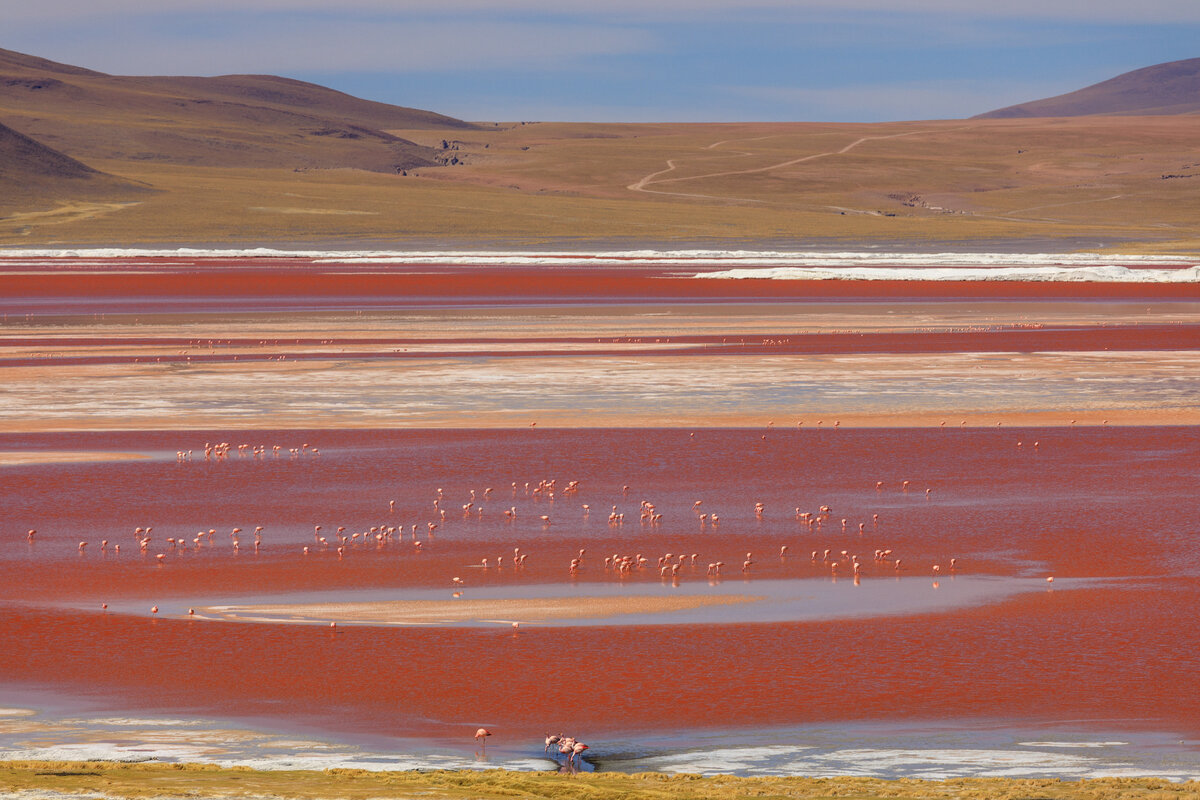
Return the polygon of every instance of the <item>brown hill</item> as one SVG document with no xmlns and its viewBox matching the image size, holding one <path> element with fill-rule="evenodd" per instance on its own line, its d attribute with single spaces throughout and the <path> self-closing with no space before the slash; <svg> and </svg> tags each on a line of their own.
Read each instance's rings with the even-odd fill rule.
<svg viewBox="0 0 1200 800">
<path fill-rule="evenodd" d="M 60 201 L 104 198 L 111 200 L 133 197 L 146 192 L 146 187 L 98 171 L 5 125 L 0 124 L 0 191 L 0 208 L 24 207 L 30 200 L 52 200 Z"/>
<path fill-rule="evenodd" d="M 1094 85 L 1067 94 L 999 109 L 979 115 L 975 118 L 1061 117 L 1095 115 L 1171 115 L 1200 113 L 1200 57 L 1160 64 L 1132 71 Z"/>
<path fill-rule="evenodd" d="M 28 182 L 42 180 L 89 180 L 101 173 L 76 160 L 42 144 L 0 123 L 0 180 Z"/>
<path fill-rule="evenodd" d="M 351 168 L 387 173 L 439 163 L 437 151 L 385 132 L 389 129 L 475 129 L 470 123 L 430 112 L 363 100 L 321 86 L 273 76 L 171 77 L 114 76 L 0 49 L 0 115 L 33 138 L 70 156 L 88 161 L 115 160 L 216 167 L 316 169 Z"/>
</svg>

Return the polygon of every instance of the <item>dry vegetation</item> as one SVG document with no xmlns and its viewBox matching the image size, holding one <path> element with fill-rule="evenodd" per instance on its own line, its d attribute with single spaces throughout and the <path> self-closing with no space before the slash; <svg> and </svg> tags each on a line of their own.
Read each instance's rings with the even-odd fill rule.
<svg viewBox="0 0 1200 800">
<path fill-rule="evenodd" d="M 1200 248 L 1200 156 L 1195 156 L 1198 130 L 1188 117 L 1051 120 L 989 120 L 867 125 L 833 124 L 646 125 L 531 124 L 480 130 L 396 130 L 399 137 L 439 148 L 443 138 L 463 165 L 417 169 L 405 177 L 361 170 L 210 167 L 99 159 L 86 161 L 95 168 L 160 190 L 132 204 L 92 205 L 47 215 L 56 205 L 7 209 L 0 221 L 0 243 L 11 245 L 149 243 L 429 244 L 435 241 L 477 246 L 552 243 L 785 246 L 812 240 L 947 245 L 991 240 L 999 246 L 1058 241 L 1068 249 L 1105 241 L 1127 250 L 1194 252 Z"/>
<path fill-rule="evenodd" d="M 1200 797 L 1200 785 L 1194 782 L 1175 784 L 1155 779 L 1110 779 L 1075 781 L 1032 779 L 885 780 L 865 778 L 754 778 L 675 776 L 652 773 L 630 774 L 610 773 L 570 775 L 497 771 L 372 772 L 334 769 L 320 772 L 226 769 L 205 765 L 161 765 L 102 762 L 8 762 L 0 766 L 0 793 L 28 792 L 35 798 L 51 791 L 69 796 L 128 798 L 167 797 L 253 797 L 354 799 L 363 798 L 577 798 L 581 800 L 702 798 L 831 798 L 929 800 L 969 799 L 994 800 L 1191 800 Z"/>
</svg>

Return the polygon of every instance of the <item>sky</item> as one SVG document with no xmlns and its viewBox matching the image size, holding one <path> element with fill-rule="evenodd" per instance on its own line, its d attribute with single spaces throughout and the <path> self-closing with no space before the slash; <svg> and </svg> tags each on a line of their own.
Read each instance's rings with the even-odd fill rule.
<svg viewBox="0 0 1200 800">
<path fill-rule="evenodd" d="M 337 0 L 14 0 L 0 0 L 0 47 L 119 75 L 275 74 L 318 83 L 358 96 L 479 121 L 876 121 L 958 118 L 1077 89 L 1143 66 L 1200 56 L 1200 0 L 658 0 Z"/>
</svg>

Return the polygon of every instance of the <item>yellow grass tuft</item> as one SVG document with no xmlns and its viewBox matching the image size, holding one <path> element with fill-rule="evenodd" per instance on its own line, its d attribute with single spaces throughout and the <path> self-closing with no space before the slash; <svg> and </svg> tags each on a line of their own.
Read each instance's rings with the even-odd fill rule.
<svg viewBox="0 0 1200 800">
<path fill-rule="evenodd" d="M 855 777 L 831 778 L 770 778 L 706 777 L 652 773 L 583 773 L 574 775 L 504 771 L 429 771 L 373 772 L 355 769 L 330 769 L 322 771 L 264 771 L 199 764 L 16 761 L 0 763 L 0 793 L 27 792 L 55 792 L 69 795 L 94 794 L 110 798 L 223 797 L 236 798 L 274 797 L 301 800 L 365 800 L 369 798 L 427 798 L 434 800 L 465 798 L 566 798 L 570 800 L 683 800 L 728 800 L 734 798 L 843 798 L 855 800 L 1036 800 L 1195 800 L 1200 797 L 1200 782 L 1173 783 L 1155 778 L 1113 778 L 1078 781 L 986 778 L 933 781 L 910 779 L 889 780 Z"/>
</svg>

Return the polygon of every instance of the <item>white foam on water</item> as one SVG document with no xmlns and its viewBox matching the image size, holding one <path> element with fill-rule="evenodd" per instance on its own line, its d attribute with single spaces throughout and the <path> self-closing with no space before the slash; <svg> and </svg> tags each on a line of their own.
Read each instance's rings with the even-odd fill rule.
<svg viewBox="0 0 1200 800">
<path fill-rule="evenodd" d="M 143 744 L 133 745 L 102 741 L 90 742 L 62 743 L 43 746 L 32 746 L 0 750 L 0 760 L 95 761 L 110 761 L 137 762 L 161 760 L 187 762 L 209 762 L 211 751 L 205 748 L 182 745 L 155 744 L 147 746 Z"/>
<path fill-rule="evenodd" d="M 1118 265 L 1058 266 L 1038 265 L 1033 266 L 961 267 L 927 267 L 923 268 L 872 266 L 738 268 L 715 272 L 697 273 L 689 277 L 711 279 L 751 279 L 819 281 L 834 280 L 877 281 L 967 281 L 1126 283 L 1200 283 L 1200 267 L 1169 269 L 1130 268 Z"/>
<path fill-rule="evenodd" d="M 544 771 L 553 766 L 549 760 L 524 759 L 498 759 L 478 760 L 470 756 L 442 756 L 426 754 L 388 754 L 302 753 L 292 755 L 239 758 L 214 758 L 207 761 L 222 767 L 247 767 L 258 770 L 295 770 L 358 769 L 369 771 L 462 770 L 503 769 L 511 771 Z"/>
<path fill-rule="evenodd" d="M 1157 777 L 1175 781 L 1195 780 L 1200 774 L 1200 767 L 1189 769 L 1112 762 L 1088 756 L 1016 749 L 974 748 L 920 748 L 908 749 L 858 748 L 821 751 L 813 747 L 764 746 L 690 750 L 673 754 L 615 761 L 600 760 L 602 769 L 634 772 L 647 770 L 675 774 L 723 775 L 728 774 L 770 776 L 918 778 L 936 780 L 970 777 L 1051 777 L 1071 779 L 1107 777 Z"/>
<path fill-rule="evenodd" d="M 225 767 L 247 767 L 259 770 L 323 770 L 335 768 L 380 771 L 443 769 L 449 770 L 498 768 L 514 771 L 543 771 L 556 768 L 551 759 L 497 756 L 481 759 L 470 754 L 396 753 L 373 752 L 312 742 L 293 741 L 279 748 L 288 752 L 264 752 L 279 746 L 254 743 L 250 752 L 234 753 L 218 745 L 206 746 L 144 742 L 129 744 L 110 741 L 71 742 L 0 749 L 0 760 L 45 761 L 90 761 L 192 763 L 205 763 Z"/>
<path fill-rule="evenodd" d="M 227 249 L 130 249 L 126 248 L 52 249 L 0 249 L 0 264 L 11 266 L 39 266 L 39 260 L 55 260 L 89 268 L 108 266 L 107 260 L 160 258 L 225 259 L 306 259 L 321 264 L 366 265 L 519 266 L 555 265 L 720 267 L 742 264 L 779 268 L 819 268 L 815 273 L 800 275 L 760 268 L 747 276 L 734 269 L 702 276 L 716 278 L 765 277 L 778 279 L 999 280 L 1081 280 L 1115 282 L 1191 282 L 1200 280 L 1194 269 L 1128 270 L 1125 265 L 1195 267 L 1200 259 L 1178 255 L 1129 255 L 1086 253 L 903 253 L 879 251 L 844 251 L 838 252 L 746 250 L 631 250 L 596 252 L 466 251 L 375 251 L 285 250 L 269 248 Z M 961 268 L 1030 266 L 1053 268 L 1034 273 L 1016 272 L 1002 278 L 1000 270 L 977 274 Z M 853 267 L 892 267 L 894 272 L 885 278 L 870 271 L 860 275 Z M 930 268 L 954 267 L 943 276 L 934 275 Z M 898 268 L 921 268 L 910 273 Z M 138 266 L 164 266 L 150 262 Z"/>
<path fill-rule="evenodd" d="M 1200 271 L 1197 267 L 1174 269 L 1132 269 L 1121 266 L 1054 267 L 1044 266 L 980 268 L 976 267 L 926 268 L 919 269 L 873 266 L 869 267 L 783 268 L 745 268 L 695 274 L 690 277 L 710 279 L 752 279 L 820 281 L 831 280 L 876 281 L 963 281 L 1130 283 L 1192 283 L 1200 281 Z"/>
<path fill-rule="evenodd" d="M 646 771 L 707 775 L 916 778 L 936 780 L 969 777 L 1093 778 L 1110 777 L 1154 777 L 1173 781 L 1200 780 L 1200 755 L 1175 732 L 1114 730 L 1030 722 L 976 721 L 896 722 L 880 720 L 781 728 L 716 731 L 678 731 L 625 741 L 594 741 L 583 768 L 632 773 Z M 258 728 L 225 721 L 115 714 L 59 716 L 38 711 L 36 731 L 0 725 L 0 760 L 37 760 L 202 763 L 267 770 L 348 768 L 376 771 L 438 769 L 500 769 L 535 772 L 559 769 L 562 761 L 543 756 L 540 739 L 477 751 L 466 743 L 380 737 L 369 744 Z"/>
<path fill-rule="evenodd" d="M 1037 747 L 1070 748 L 1098 748 L 1125 746 L 1129 743 L 1118 741 L 1094 742 L 1065 742 L 1043 741 L 1032 741 L 1028 742 L 1020 742 L 1020 746 Z"/>
<path fill-rule="evenodd" d="M 23 717 L 34 716 L 37 712 L 31 709 L 15 708 L 0 708 L 0 717 Z"/>
<path fill-rule="evenodd" d="M 652 771 L 673 774 L 693 774 L 708 775 L 737 773 L 758 774 L 772 771 L 772 765 L 786 757 L 796 755 L 811 748 L 800 746 L 777 746 L 716 748 L 638 759 L 628 771 Z M 627 771 L 624 762 L 604 760 L 605 770 Z"/>
<path fill-rule="evenodd" d="M 205 724 L 197 720 L 146 718 L 89 718 L 85 719 L 63 719 L 60 724 L 87 726 L 149 728 L 153 727 L 172 728 L 198 727 Z"/>
<path fill-rule="evenodd" d="M 961 749 L 901 749 L 891 750 L 874 748 L 838 750 L 819 756 L 815 760 L 860 764 L 875 770 L 899 770 L 913 767 L 934 766 L 941 768 L 951 765 L 963 765 L 978 769 L 982 768 L 1062 773 L 1085 769 L 1091 762 L 1086 756 L 1015 750 Z"/>
<path fill-rule="evenodd" d="M 675 774 L 826 777 L 849 776 L 942 780 L 969 777 L 1050 777 L 1068 779 L 1111 777 L 1155 777 L 1173 781 L 1200 780 L 1200 764 L 1190 750 L 1163 752 L 1160 734 L 1138 745 L 1112 739 L 1074 739 L 1074 731 L 1056 740 L 1016 742 L 989 729 L 883 730 L 870 735 L 863 726 L 782 733 L 808 742 L 794 745 L 776 744 L 780 731 L 704 734 L 698 747 L 688 734 L 680 738 L 680 750 L 606 759 L 602 741 L 593 746 L 594 758 L 582 768 L 624 772 L 652 771 Z M 194 726 L 163 742 L 162 730 L 179 719 L 95 718 L 51 720 L 33 739 L 14 731 L 0 746 L 0 760 L 39 760 L 194 763 L 265 770 L 320 770 L 342 768 L 376 771 L 438 769 L 545 771 L 560 768 L 562 764 L 539 753 L 540 742 L 510 749 L 497 748 L 486 754 L 429 742 L 400 740 L 367 746 L 216 726 L 212 721 L 183 722 Z M 953 746 L 888 747 L 885 742 L 917 736 L 953 739 Z M 861 744 L 864 734 L 885 744 L 874 747 Z M 1082 748 L 1085 752 L 1055 752 L 1046 748 Z M 963 746 L 964 738 L 983 737 L 975 746 Z M 644 744 L 616 745 L 637 752 Z"/>
</svg>

